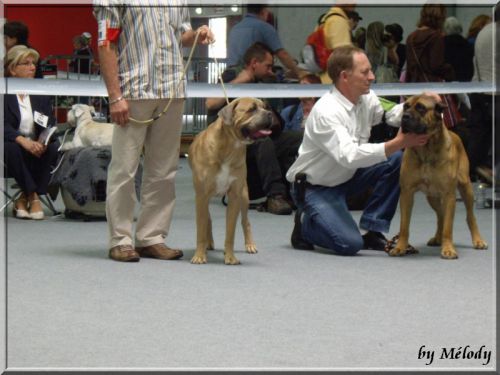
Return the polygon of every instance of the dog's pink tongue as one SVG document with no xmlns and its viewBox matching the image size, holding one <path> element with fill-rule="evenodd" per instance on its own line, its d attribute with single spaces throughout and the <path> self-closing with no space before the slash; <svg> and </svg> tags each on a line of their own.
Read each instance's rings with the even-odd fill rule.
<svg viewBox="0 0 500 375">
<path fill-rule="evenodd" d="M 260 130 L 256 132 L 253 135 L 254 138 L 258 138 L 268 136 L 273 133 L 272 132 L 271 130 Z"/>
</svg>

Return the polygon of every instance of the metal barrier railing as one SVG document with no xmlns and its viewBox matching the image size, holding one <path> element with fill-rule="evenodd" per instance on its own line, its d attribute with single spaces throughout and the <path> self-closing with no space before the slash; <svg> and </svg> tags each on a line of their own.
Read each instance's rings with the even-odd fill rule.
<svg viewBox="0 0 500 375">
<path fill-rule="evenodd" d="M 96 81 L 102 80 L 98 65 L 91 56 L 59 55 L 49 55 L 42 62 L 42 69 L 45 79 L 58 79 Z M 201 58 L 193 58 L 187 73 L 187 78 L 189 82 L 217 83 L 219 75 L 226 67 L 226 63 L 225 59 L 221 59 L 217 63 L 211 59 Z M 206 116 L 205 98 L 187 98 L 185 106 L 182 131 L 183 135 L 195 135 L 207 127 Z M 73 104 L 80 103 L 93 105 L 102 118 L 108 118 L 108 106 L 106 98 L 98 96 L 94 97 L 72 96 L 55 96 L 54 105 L 58 122 L 66 122 L 65 113 Z"/>
<path fill-rule="evenodd" d="M 91 55 L 49 55 L 41 62 L 44 79 L 57 79 L 80 80 L 85 80 L 89 81 L 102 79 L 99 73 L 99 67 Z M 54 105 L 55 115 L 58 122 L 66 122 L 66 110 L 70 109 L 73 104 L 80 103 L 91 105 L 95 107 L 96 111 L 105 116 L 107 115 L 106 105 L 100 97 L 64 96 L 55 96 L 54 101 Z"/>
<path fill-rule="evenodd" d="M 44 78 L 66 79 L 87 80 L 100 80 L 99 69 L 99 64 L 89 55 L 50 55 L 41 61 Z"/>
</svg>

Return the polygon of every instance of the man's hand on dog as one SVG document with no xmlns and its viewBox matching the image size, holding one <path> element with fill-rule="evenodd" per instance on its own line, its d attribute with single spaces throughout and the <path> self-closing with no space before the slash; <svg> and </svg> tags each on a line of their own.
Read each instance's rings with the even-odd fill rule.
<svg viewBox="0 0 500 375">
<path fill-rule="evenodd" d="M 116 125 L 122 126 L 126 125 L 129 121 L 129 111 L 128 102 L 124 99 L 110 105 L 110 113 L 112 122 L 118 124 Z"/>
<path fill-rule="evenodd" d="M 401 128 L 400 128 L 397 135 L 396 134 L 396 139 L 399 137 L 402 144 L 402 148 L 410 148 L 414 147 L 423 146 L 427 143 L 429 139 L 429 135 L 427 134 L 404 133 L 403 133 Z"/>
<path fill-rule="evenodd" d="M 426 134 L 403 133 L 401 128 L 400 128 L 395 138 L 390 140 L 385 143 L 385 153 L 387 157 L 400 150 L 406 148 L 410 148 L 415 147 L 422 146 L 426 144 L 429 138 L 430 137 Z"/>
</svg>

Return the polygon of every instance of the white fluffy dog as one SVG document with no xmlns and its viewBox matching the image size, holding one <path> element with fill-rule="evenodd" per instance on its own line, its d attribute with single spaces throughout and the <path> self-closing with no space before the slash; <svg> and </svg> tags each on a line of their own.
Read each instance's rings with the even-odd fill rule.
<svg viewBox="0 0 500 375">
<path fill-rule="evenodd" d="M 113 124 L 96 122 L 92 119 L 92 115 L 95 111 L 94 107 L 82 104 L 76 104 L 68 111 L 67 120 L 72 127 L 76 127 L 72 141 L 66 142 L 62 145 L 61 150 L 64 151 L 77 147 L 94 146 L 110 146 L 112 142 Z"/>
</svg>

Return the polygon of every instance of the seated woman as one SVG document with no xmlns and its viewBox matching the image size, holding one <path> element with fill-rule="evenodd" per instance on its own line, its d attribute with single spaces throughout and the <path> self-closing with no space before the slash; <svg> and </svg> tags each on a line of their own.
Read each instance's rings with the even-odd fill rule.
<svg viewBox="0 0 500 375">
<path fill-rule="evenodd" d="M 55 122 L 50 97 L 44 96 L 34 96 L 26 94 L 7 94 L 4 100 L 4 158 L 8 175 L 14 178 L 22 191 L 20 197 L 15 201 L 14 213 L 17 218 L 40 220 L 44 218 L 44 213 L 38 196 L 47 194 L 47 188 L 50 178 L 50 171 L 56 163 L 59 143 L 54 140 L 46 145 L 39 140 L 40 133 L 46 128 L 53 126 Z M 22 45 L 12 47 L 8 52 L 5 61 L 5 73 L 7 77 L 26 78 L 34 79 L 35 74 L 35 67 L 40 55 L 34 50 Z"/>
</svg>

